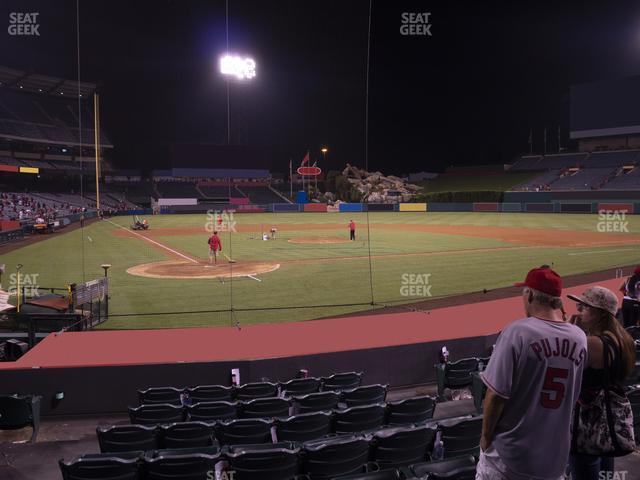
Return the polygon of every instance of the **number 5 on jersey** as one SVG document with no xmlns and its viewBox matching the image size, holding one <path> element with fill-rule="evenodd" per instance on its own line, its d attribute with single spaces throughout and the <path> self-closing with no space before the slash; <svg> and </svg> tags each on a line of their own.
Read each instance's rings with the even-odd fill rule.
<svg viewBox="0 0 640 480">
<path fill-rule="evenodd" d="M 569 374 L 568 369 L 548 367 L 546 371 L 544 383 L 540 397 L 540 402 L 543 408 L 556 409 L 560 407 L 565 395 L 565 384 L 561 381 L 567 379 Z"/>
</svg>

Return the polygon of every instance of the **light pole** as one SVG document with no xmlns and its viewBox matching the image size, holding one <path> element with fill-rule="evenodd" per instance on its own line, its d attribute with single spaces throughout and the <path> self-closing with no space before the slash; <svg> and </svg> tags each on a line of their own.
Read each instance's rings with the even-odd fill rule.
<svg viewBox="0 0 640 480">
<path fill-rule="evenodd" d="M 219 69 L 221 74 L 225 77 L 226 85 L 227 113 L 227 145 L 231 144 L 230 121 L 230 86 L 229 82 L 233 80 L 242 82 L 253 79 L 256 75 L 256 63 L 254 59 L 250 57 L 242 57 L 238 55 L 232 55 L 227 51 L 224 55 L 219 58 Z M 227 49 L 228 51 L 228 30 L 227 32 Z"/>
<path fill-rule="evenodd" d="M 109 302 L 108 285 L 108 281 L 106 281 L 107 285 L 105 285 L 106 290 L 105 299 L 105 316 L 108 320 L 109 310 Z M 103 268 L 104 272 L 104 278 L 107 279 L 108 277 L 108 271 L 112 264 L 108 264 L 104 263 L 106 264 L 101 264 L 101 268 Z"/>
<path fill-rule="evenodd" d="M 323 155 L 323 166 L 326 162 L 326 155 L 328 151 L 328 149 L 327 147 L 323 147 L 322 146 L 321 151 Z M 315 183 L 316 191 L 317 193 L 317 174 L 315 178 Z M 325 191 L 326 189 L 326 182 L 325 184 Z"/>
</svg>

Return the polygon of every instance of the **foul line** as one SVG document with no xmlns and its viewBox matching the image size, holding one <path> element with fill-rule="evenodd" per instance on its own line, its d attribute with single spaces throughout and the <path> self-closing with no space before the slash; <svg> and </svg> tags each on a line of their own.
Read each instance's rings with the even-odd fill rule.
<svg viewBox="0 0 640 480">
<path fill-rule="evenodd" d="M 136 232 L 126 228 L 110 220 L 105 220 L 115 226 L 124 230 L 129 233 L 137 236 L 172 253 L 194 263 L 199 264 L 199 262 L 175 250 Z"/>
<path fill-rule="evenodd" d="M 623 251 L 633 251 L 637 249 L 629 248 L 625 248 L 627 249 L 606 250 L 593 251 L 581 252 L 576 252 L 568 253 L 569 256 L 574 256 L 591 254 L 606 253 L 615 253 Z"/>
</svg>

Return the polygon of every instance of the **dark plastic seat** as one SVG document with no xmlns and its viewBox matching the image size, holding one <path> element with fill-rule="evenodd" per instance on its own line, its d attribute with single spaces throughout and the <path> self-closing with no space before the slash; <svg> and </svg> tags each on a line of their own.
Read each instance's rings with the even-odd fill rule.
<svg viewBox="0 0 640 480">
<path fill-rule="evenodd" d="M 467 455 L 471 455 L 478 456 L 482 426 L 482 416 L 475 416 L 477 417 L 455 419 L 438 421 L 438 428 L 442 433 L 441 439 L 444 446 L 445 458 Z"/>
<path fill-rule="evenodd" d="M 151 425 L 180 422 L 184 421 L 185 411 L 183 407 L 169 404 L 154 404 L 150 405 L 144 405 L 134 408 L 129 406 L 129 415 L 132 424 Z"/>
<path fill-rule="evenodd" d="M 291 400 L 275 397 L 270 398 L 260 398 L 240 403 L 240 414 L 241 418 L 263 418 L 288 417 L 290 413 Z"/>
<path fill-rule="evenodd" d="M 250 446 L 246 448 L 237 448 L 231 449 L 227 455 L 229 463 L 229 470 L 234 472 L 234 479 L 239 480 L 293 480 L 299 473 L 299 457 L 298 459 L 299 448 L 263 448 L 255 449 Z"/>
<path fill-rule="evenodd" d="M 212 445 L 204 447 L 196 447 L 176 449 L 177 448 L 165 449 L 161 449 L 149 451 L 145 451 L 145 456 L 152 458 L 156 458 L 161 456 L 180 455 L 200 454 L 211 455 L 216 455 L 221 453 L 221 448 L 217 441 Z"/>
<path fill-rule="evenodd" d="M 399 470 L 395 469 L 384 469 L 386 470 L 373 471 L 369 472 L 337 477 L 334 477 L 330 480 L 404 480 L 404 477 Z"/>
<path fill-rule="evenodd" d="M 308 378 L 294 379 L 287 382 L 283 382 L 279 383 L 279 391 L 286 396 L 298 396 L 318 392 L 320 388 L 321 380 L 315 377 L 310 377 Z"/>
<path fill-rule="evenodd" d="M 436 373 L 436 377 L 438 388 L 438 395 L 443 395 L 444 389 L 449 388 L 457 389 L 471 385 L 471 372 L 478 371 L 479 359 L 475 358 L 466 358 L 454 362 L 435 364 Z"/>
<path fill-rule="evenodd" d="M 28 426 L 32 427 L 32 435 L 29 442 L 35 442 L 39 431 L 40 419 L 40 412 L 41 396 L 33 395 L 0 395 L 0 430 L 17 430 Z"/>
<path fill-rule="evenodd" d="M 341 401 L 349 407 L 368 405 L 379 403 L 385 403 L 387 391 L 387 385 L 373 385 L 358 387 L 354 389 L 342 391 L 341 397 Z"/>
<path fill-rule="evenodd" d="M 475 474 L 476 468 L 474 455 L 460 456 L 438 461 L 428 462 L 416 464 L 409 467 L 409 471 L 417 478 L 438 479 L 461 480 L 471 480 L 475 479 Z"/>
<path fill-rule="evenodd" d="M 327 435 L 331 432 L 331 426 L 332 414 L 329 412 L 311 412 L 313 413 L 300 414 L 287 418 L 275 419 L 276 435 L 278 441 L 293 441 L 302 442 L 319 439 Z"/>
<path fill-rule="evenodd" d="M 91 480 L 95 479 L 106 480 L 140 480 L 139 461 L 142 452 L 138 452 L 128 458 L 119 456 L 105 455 L 95 455 L 78 457 L 68 462 L 60 459 L 59 464 L 63 480 Z"/>
<path fill-rule="evenodd" d="M 110 453 L 153 450 L 158 448 L 155 426 L 135 425 L 115 425 L 117 426 L 99 427 L 96 430 L 101 453 Z"/>
<path fill-rule="evenodd" d="M 389 428 L 377 431 L 373 436 L 371 443 L 371 458 L 383 469 L 396 468 L 430 460 L 430 454 L 433 448 L 434 440 L 437 432 L 436 428 L 431 428 L 424 426 L 411 426 L 409 427 L 399 427 Z"/>
<path fill-rule="evenodd" d="M 640 340 L 640 326 L 631 326 L 626 328 L 627 332 L 631 335 L 634 340 Z"/>
<path fill-rule="evenodd" d="M 277 384 L 268 382 L 260 382 L 256 383 L 249 383 L 236 388 L 236 396 L 237 400 L 245 401 L 259 398 L 274 397 L 278 397 L 278 388 Z"/>
<path fill-rule="evenodd" d="M 160 448 L 167 449 L 177 449 L 201 447 L 205 447 L 214 445 L 218 442 L 215 438 L 213 425 L 202 422 L 182 422 L 159 426 L 158 432 L 158 441 Z"/>
<path fill-rule="evenodd" d="M 212 480 L 215 476 L 215 466 L 220 458 L 219 454 L 214 455 L 198 454 L 179 454 L 169 454 L 153 458 L 145 457 L 142 467 L 144 474 L 144 480 Z"/>
<path fill-rule="evenodd" d="M 203 402 L 220 402 L 218 401 L 232 402 L 234 398 L 235 392 L 233 387 L 228 387 L 216 385 L 206 385 L 187 389 L 187 391 L 191 405 Z"/>
<path fill-rule="evenodd" d="M 321 378 L 322 385 L 321 388 L 322 391 L 340 391 L 353 389 L 360 386 L 363 374 L 362 372 L 347 372 L 345 373 L 340 373 Z"/>
<path fill-rule="evenodd" d="M 190 421 L 201 421 L 210 422 L 236 419 L 238 416 L 238 407 L 236 402 L 216 401 L 218 402 L 202 402 L 191 405 L 187 407 L 187 419 Z"/>
<path fill-rule="evenodd" d="M 473 397 L 474 403 L 475 408 L 477 413 L 482 413 L 483 405 L 484 398 L 486 394 L 487 388 L 480 376 L 480 372 L 471 372 L 472 381 L 472 385 L 471 389 Z"/>
<path fill-rule="evenodd" d="M 364 472 L 369 456 L 369 444 L 365 437 L 346 435 L 310 442 L 303 443 L 301 472 L 308 475 L 313 480 L 322 480 Z"/>
<path fill-rule="evenodd" d="M 184 393 L 184 389 L 180 389 L 172 387 L 162 387 L 158 388 L 150 388 L 143 390 L 138 390 L 139 405 L 163 404 L 182 405 L 181 395 Z"/>
<path fill-rule="evenodd" d="M 268 443 L 272 442 L 271 431 L 272 422 L 262 419 L 240 419 L 224 422 L 220 422 L 216 424 L 215 429 L 216 437 L 221 445 L 239 445 Z"/>
<path fill-rule="evenodd" d="M 367 431 L 382 426 L 385 420 L 386 408 L 384 404 L 376 404 L 349 408 L 344 410 L 338 410 L 334 412 L 333 425 L 333 430 L 337 433 L 353 433 Z"/>
<path fill-rule="evenodd" d="M 419 396 L 397 401 L 387 403 L 387 419 L 386 423 L 390 425 L 398 425 L 411 424 L 423 422 L 433 418 L 436 402 L 434 398 L 429 396 Z"/>
<path fill-rule="evenodd" d="M 337 408 L 340 397 L 339 393 L 329 391 L 327 392 L 322 392 L 299 396 L 293 398 L 295 405 L 295 411 L 298 413 L 305 413 L 321 411 L 329 411 Z"/>
</svg>

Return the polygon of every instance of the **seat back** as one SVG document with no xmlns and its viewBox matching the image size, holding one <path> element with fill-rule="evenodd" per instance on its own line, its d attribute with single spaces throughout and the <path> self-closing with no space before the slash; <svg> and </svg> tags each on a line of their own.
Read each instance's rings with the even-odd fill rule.
<svg viewBox="0 0 640 480">
<path fill-rule="evenodd" d="M 234 402 L 218 401 L 216 402 L 202 402 L 191 405 L 187 407 L 187 419 L 190 421 L 200 421 L 211 422 L 221 420 L 230 420 L 238 418 L 238 410 L 237 403 Z"/>
<path fill-rule="evenodd" d="M 292 480 L 295 476 L 299 474 L 299 467 L 298 448 L 290 449 L 277 448 L 261 449 L 253 449 L 249 447 L 245 449 L 241 449 L 228 453 L 227 457 L 229 462 L 229 470 L 235 472 L 233 476 L 235 480 Z"/>
<path fill-rule="evenodd" d="M 478 370 L 478 366 L 479 360 L 476 358 L 467 358 L 445 364 L 445 387 L 456 388 L 471 385 L 471 372 Z"/>
<path fill-rule="evenodd" d="M 210 480 L 215 478 L 215 464 L 219 461 L 220 455 L 209 455 L 197 453 L 199 454 L 169 454 L 153 458 L 145 457 L 143 465 L 144 477 L 145 480 Z"/>
<path fill-rule="evenodd" d="M 325 377 L 321 377 L 321 391 L 339 391 L 353 389 L 360 386 L 363 374 L 362 372 L 347 372 L 345 373 L 340 373 Z"/>
<path fill-rule="evenodd" d="M 31 425 L 33 421 L 31 402 L 31 396 L 11 395 L 0 395 L 0 429 L 19 429 Z"/>
<path fill-rule="evenodd" d="M 341 396 L 341 401 L 345 403 L 349 407 L 365 405 L 369 405 L 377 403 L 384 403 L 386 399 L 387 389 L 387 385 L 383 385 L 377 384 L 378 385 L 373 385 L 358 387 L 354 389 L 346 390 L 342 391 Z"/>
<path fill-rule="evenodd" d="M 271 436 L 271 422 L 263 419 L 240 419 L 216 423 L 215 430 L 216 437 L 221 445 L 240 445 L 253 444 L 270 443 L 272 439 Z"/>
<path fill-rule="evenodd" d="M 344 410 L 338 410 L 334 412 L 333 428 L 336 433 L 352 433 L 361 432 L 379 427 L 384 424 L 385 418 L 386 408 L 384 404 L 376 404 L 349 408 Z"/>
<path fill-rule="evenodd" d="M 268 382 L 258 382 L 256 383 L 249 383 L 236 388 L 236 399 L 245 401 L 259 398 L 272 397 L 278 397 L 278 388 L 277 384 Z"/>
<path fill-rule="evenodd" d="M 287 382 L 283 382 L 279 383 L 279 391 L 286 396 L 297 396 L 311 393 L 315 393 L 319 391 L 321 380 L 315 377 L 307 377 L 309 378 L 294 379 Z"/>
<path fill-rule="evenodd" d="M 437 430 L 436 428 L 423 426 L 397 427 L 380 430 L 374 434 L 371 445 L 372 460 L 379 464 L 381 469 L 404 467 L 413 464 L 429 460 Z"/>
<path fill-rule="evenodd" d="M 459 419 L 458 420 L 438 422 L 438 427 L 442 434 L 441 438 L 444 446 L 445 458 L 466 455 L 479 455 L 479 449 L 482 426 L 482 415 L 476 417 Z"/>
<path fill-rule="evenodd" d="M 429 396 L 417 396 L 399 401 L 387 403 L 387 419 L 386 423 L 390 425 L 398 425 L 418 423 L 426 421 L 433 418 L 436 402 L 434 398 Z"/>
<path fill-rule="evenodd" d="M 194 404 L 204 402 L 217 402 L 222 401 L 229 402 L 233 401 L 235 393 L 234 388 L 216 385 L 206 385 L 202 386 L 187 389 L 187 393 L 191 404 Z"/>
<path fill-rule="evenodd" d="M 339 393 L 331 391 L 322 392 L 299 396 L 293 398 L 297 413 L 305 413 L 321 411 L 329 411 L 337 408 L 340 397 Z"/>
<path fill-rule="evenodd" d="M 415 464 L 409 467 L 409 471 L 417 478 L 438 479 L 442 479 L 446 478 L 452 480 L 471 480 L 475 479 L 475 473 L 476 469 L 474 456 L 470 455 L 465 455 L 437 461 Z"/>
<path fill-rule="evenodd" d="M 96 430 L 101 452 L 106 453 L 154 450 L 158 448 L 158 444 L 156 434 L 156 428 L 152 426 L 136 425 L 115 425 L 117 426 L 99 427 Z"/>
<path fill-rule="evenodd" d="M 278 441 L 290 441 L 303 442 L 318 439 L 327 435 L 331 432 L 331 425 L 332 415 L 328 412 L 311 412 L 313 413 L 300 414 L 284 419 L 275 419 L 276 435 Z"/>
<path fill-rule="evenodd" d="M 94 458 L 84 458 L 80 457 L 68 462 L 60 459 L 59 464 L 63 480 L 91 480 L 95 479 L 106 480 L 139 480 L 141 477 L 138 466 L 138 458 L 120 458 L 112 456 L 94 456 Z"/>
<path fill-rule="evenodd" d="M 384 470 L 374 471 L 345 476 L 335 477 L 331 480 L 403 480 L 404 478 L 398 469 L 385 469 Z"/>
<path fill-rule="evenodd" d="M 135 408 L 129 407 L 129 415 L 132 424 L 149 425 L 154 425 L 168 423 L 183 422 L 185 413 L 183 407 L 169 404 L 153 404 L 151 405 L 143 405 Z"/>
<path fill-rule="evenodd" d="M 302 462 L 301 472 L 309 475 L 312 480 L 322 480 L 362 472 L 369 458 L 369 444 L 363 436 L 339 436 L 332 438 L 324 439 L 320 441 L 309 442 L 303 443 Z"/>
<path fill-rule="evenodd" d="M 288 417 L 291 404 L 290 400 L 277 397 L 272 397 L 270 398 L 261 398 L 243 402 L 240 405 L 241 418 L 263 418 L 284 417 Z"/>
<path fill-rule="evenodd" d="M 182 422 L 159 426 L 158 435 L 160 448 L 169 449 L 177 449 L 203 447 L 211 446 L 217 443 L 215 439 L 213 425 L 202 422 Z"/>
<path fill-rule="evenodd" d="M 184 393 L 184 389 L 180 389 L 172 387 L 162 387 L 158 388 L 154 387 L 138 391 L 139 405 L 163 404 L 182 405 L 181 395 Z"/>
</svg>

